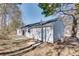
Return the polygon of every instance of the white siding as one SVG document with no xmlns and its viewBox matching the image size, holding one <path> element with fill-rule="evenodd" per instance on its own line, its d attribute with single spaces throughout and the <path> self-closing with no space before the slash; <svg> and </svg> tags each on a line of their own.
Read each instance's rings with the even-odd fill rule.
<svg viewBox="0 0 79 59">
<path fill-rule="evenodd" d="M 32 32 L 31 28 L 29 33 L 27 28 L 26 30 L 25 32 L 25 36 L 29 38 L 33 38 L 32 33 Z"/>
<path fill-rule="evenodd" d="M 50 42 L 53 43 L 53 30 L 52 27 L 46 27 L 46 34 L 45 34 L 45 28 L 43 28 L 43 42 L 45 42 L 46 39 L 46 42 Z M 42 32 L 41 32 L 41 28 L 34 28 L 32 29 L 32 35 L 34 39 L 36 39 L 36 40 L 42 40 L 41 38 L 42 38 L 41 34 Z M 46 36 L 45 36 L 46 35 Z"/>
<path fill-rule="evenodd" d="M 37 40 L 41 40 L 41 28 L 33 28 L 32 30 L 32 34 L 33 38 Z"/>
<path fill-rule="evenodd" d="M 47 27 L 46 30 L 46 42 L 54 43 L 53 42 L 53 28 L 51 27 Z"/>
<path fill-rule="evenodd" d="M 21 29 L 17 29 L 17 34 L 18 36 L 22 36 L 22 32 Z"/>
<path fill-rule="evenodd" d="M 28 29 L 26 30 L 26 34 L 25 35 L 26 37 L 28 37 L 28 38 L 34 38 L 35 40 L 42 40 L 41 38 L 42 37 L 41 34 L 42 32 L 41 32 L 41 28 L 32 28 L 32 29 L 30 29 L 30 33 L 28 32 Z M 47 41 L 46 42 L 50 42 L 53 43 L 53 28 L 52 27 L 46 27 L 46 34 L 45 34 L 45 28 L 43 28 L 43 42 Z M 46 35 L 46 36 L 45 36 Z"/>
</svg>

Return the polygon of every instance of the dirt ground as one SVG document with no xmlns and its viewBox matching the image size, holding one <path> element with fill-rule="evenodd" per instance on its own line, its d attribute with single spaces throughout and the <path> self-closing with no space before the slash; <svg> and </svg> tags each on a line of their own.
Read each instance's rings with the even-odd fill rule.
<svg viewBox="0 0 79 59">
<path fill-rule="evenodd" d="M 22 56 L 71 56 L 69 55 L 74 56 L 79 56 L 79 45 L 75 46 L 70 44 L 65 45 L 67 44 L 56 44 L 46 43 L 47 42 L 43 43 L 35 48 L 36 49 L 30 50 L 32 51 L 22 53 Z M 28 46 L 33 43 L 33 40 L 31 39 L 24 39 L 16 40 L 13 39 L 9 40 L 0 40 L 0 53 L 3 52 L 15 50 L 23 47 Z"/>
<path fill-rule="evenodd" d="M 24 56 L 28 56 L 26 55 L 31 56 L 79 56 L 79 46 L 65 45 L 67 46 L 61 45 L 57 45 L 46 43 L 44 43 L 42 44 L 35 49 L 27 53 L 23 54 Z"/>
<path fill-rule="evenodd" d="M 28 39 L 23 40 L 25 39 L 21 40 L 0 40 L 0 53 L 3 52 L 16 50 L 23 47 L 24 47 L 31 45 L 27 43 L 33 41 L 30 39 L 26 40 Z"/>
</svg>

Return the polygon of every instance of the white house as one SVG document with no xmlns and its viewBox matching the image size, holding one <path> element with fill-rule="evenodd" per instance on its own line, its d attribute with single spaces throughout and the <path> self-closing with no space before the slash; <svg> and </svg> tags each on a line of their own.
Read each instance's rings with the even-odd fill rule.
<svg viewBox="0 0 79 59">
<path fill-rule="evenodd" d="M 50 20 L 44 22 L 40 22 L 32 24 L 29 24 L 18 29 L 17 30 L 17 35 L 22 36 L 29 37 L 27 38 L 32 38 L 36 40 L 39 40 L 44 42 L 48 42 L 52 43 L 60 39 L 65 35 L 63 35 L 64 33 L 64 28 L 62 27 L 64 27 L 63 23 L 59 20 L 58 19 L 58 18 Z"/>
</svg>

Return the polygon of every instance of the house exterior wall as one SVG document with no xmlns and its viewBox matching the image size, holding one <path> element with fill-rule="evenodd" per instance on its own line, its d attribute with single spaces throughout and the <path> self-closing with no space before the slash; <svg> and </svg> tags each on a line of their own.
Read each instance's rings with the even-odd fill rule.
<svg viewBox="0 0 79 59">
<path fill-rule="evenodd" d="M 18 36 L 22 36 L 22 30 L 21 29 L 17 29 L 17 34 Z"/>
<path fill-rule="evenodd" d="M 57 22 L 53 24 L 52 22 L 49 24 L 45 24 L 47 25 L 45 26 L 50 25 L 52 26 L 44 27 L 43 27 L 43 31 L 41 31 L 42 28 L 40 27 L 36 27 L 28 29 L 30 28 L 24 28 L 25 30 L 25 36 L 29 38 L 34 38 L 34 40 L 41 40 L 42 42 L 42 36 L 43 38 L 43 42 L 48 42 L 52 43 L 58 40 L 58 39 L 62 39 L 60 38 L 64 36 L 64 32 L 63 23 L 62 25 L 61 21 L 57 21 Z M 20 33 L 18 33 L 16 34 L 22 35 L 22 29 Z M 30 32 L 27 31 L 30 30 Z M 43 33 L 43 37 L 42 35 Z M 60 23 L 59 24 L 59 22 L 60 22 Z M 61 26 L 60 27 L 60 25 L 61 25 Z M 17 31 L 18 31 L 18 30 L 17 29 Z"/>
<path fill-rule="evenodd" d="M 41 37 L 42 39 L 42 37 L 41 33 L 42 35 L 41 28 L 32 28 L 31 30 L 30 28 L 30 32 L 29 34 L 28 29 L 25 29 L 25 37 L 32 38 L 36 39 L 34 40 L 38 40 L 42 41 Z M 43 42 L 48 42 L 53 43 L 53 28 L 51 27 L 44 27 L 43 30 Z M 23 30 L 19 29 L 17 31 L 17 35 L 22 36 L 23 36 L 22 31 Z"/>
<path fill-rule="evenodd" d="M 51 27 L 44 27 L 43 30 L 43 42 L 48 42 L 53 43 L 53 28 Z M 42 41 L 42 35 L 41 28 L 33 28 L 32 27 L 31 32 L 30 34 L 33 35 L 28 37 L 30 38 L 31 37 L 35 39 L 35 40 L 39 40 Z M 26 37 L 28 36 L 27 34 Z"/>
<path fill-rule="evenodd" d="M 46 42 L 54 43 L 52 42 L 54 42 L 53 35 L 53 26 L 51 27 L 47 27 L 46 30 Z M 45 30 L 44 29 L 44 31 L 45 31 Z"/>
<path fill-rule="evenodd" d="M 57 20 L 54 24 L 53 22 L 53 36 L 54 42 L 58 40 L 62 40 L 60 39 L 64 37 L 64 25 L 62 21 L 60 19 L 58 22 Z"/>
<path fill-rule="evenodd" d="M 33 38 L 32 34 L 32 30 L 30 29 L 31 30 L 28 29 L 26 29 L 25 34 L 25 36 L 29 38 Z M 31 32 L 28 32 L 28 30 L 29 30 Z"/>
<path fill-rule="evenodd" d="M 31 29 L 32 31 L 31 30 L 33 38 L 36 40 L 41 40 L 41 28 L 35 28 Z"/>
</svg>

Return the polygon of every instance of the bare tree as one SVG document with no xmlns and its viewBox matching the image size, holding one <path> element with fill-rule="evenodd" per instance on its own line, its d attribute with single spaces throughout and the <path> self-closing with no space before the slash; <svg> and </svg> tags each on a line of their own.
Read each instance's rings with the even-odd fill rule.
<svg viewBox="0 0 79 59">
<path fill-rule="evenodd" d="M 15 3 L 12 4 L 12 3 L 2 3 L 2 4 L 0 4 L 0 17 L 2 18 L 0 20 L 2 21 L 0 23 L 1 23 L 1 29 L 3 30 L 4 29 L 4 30 L 10 30 L 10 28 L 9 27 L 12 27 L 12 25 L 11 24 L 13 20 L 16 20 L 17 22 L 16 22 L 17 24 L 16 24 L 16 27 L 18 25 L 18 22 L 21 20 L 21 11 L 20 11 L 18 4 Z M 18 20 L 19 20 L 19 21 Z M 21 21 L 22 22 L 22 21 Z M 11 22 L 11 23 L 10 22 Z M 20 25 L 19 25 L 20 26 Z"/>
</svg>

